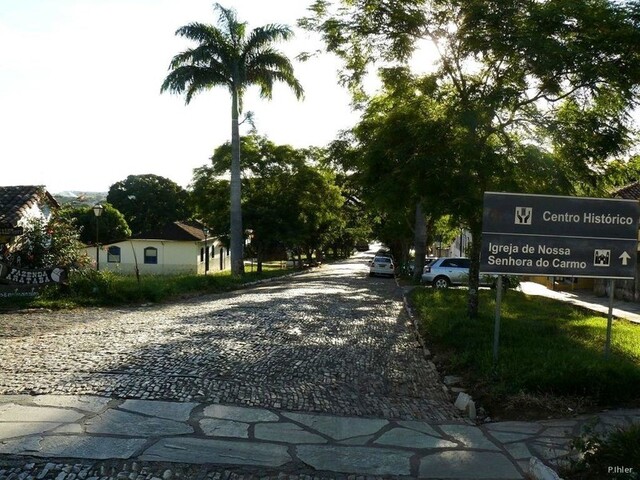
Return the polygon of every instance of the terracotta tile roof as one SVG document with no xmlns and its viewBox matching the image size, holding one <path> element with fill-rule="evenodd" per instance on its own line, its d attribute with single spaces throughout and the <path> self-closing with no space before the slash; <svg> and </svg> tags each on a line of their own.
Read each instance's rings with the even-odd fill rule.
<svg viewBox="0 0 640 480">
<path fill-rule="evenodd" d="M 60 206 L 53 196 L 50 195 L 43 186 L 0 186 L 0 223 L 15 226 L 27 210 L 35 204 L 41 203 L 45 203 L 54 208 L 58 208 Z"/>
<path fill-rule="evenodd" d="M 142 233 L 132 236 L 133 239 L 151 239 L 164 240 L 187 241 L 203 241 L 205 237 L 203 231 L 203 225 L 198 222 L 177 222 L 170 223 L 157 230 Z M 208 238 L 212 238 L 210 234 Z"/>
<path fill-rule="evenodd" d="M 613 191 L 611 196 L 619 198 L 634 200 L 640 200 L 640 180 L 630 184 Z"/>
</svg>

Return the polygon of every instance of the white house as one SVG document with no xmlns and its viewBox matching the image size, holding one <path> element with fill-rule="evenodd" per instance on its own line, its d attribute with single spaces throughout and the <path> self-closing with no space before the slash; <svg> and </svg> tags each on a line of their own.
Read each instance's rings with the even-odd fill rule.
<svg viewBox="0 0 640 480">
<path fill-rule="evenodd" d="M 136 265 L 141 275 L 202 274 L 225 270 L 230 267 L 229 252 L 219 239 L 205 236 L 202 225 L 196 222 L 173 222 L 156 231 L 135 235 L 130 239 L 99 246 L 99 269 L 129 274 L 136 273 Z M 87 248 L 87 254 L 96 262 L 96 249 L 94 245 Z"/>
<path fill-rule="evenodd" d="M 33 219 L 42 219 L 46 224 L 50 219 L 53 211 L 60 206 L 53 196 L 42 186 L 0 186 L 0 245 L 15 243 L 20 238 L 20 233 Z"/>
</svg>

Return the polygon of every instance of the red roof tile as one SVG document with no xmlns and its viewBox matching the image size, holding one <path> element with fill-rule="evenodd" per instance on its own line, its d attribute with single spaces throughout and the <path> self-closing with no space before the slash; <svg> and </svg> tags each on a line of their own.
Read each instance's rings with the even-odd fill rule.
<svg viewBox="0 0 640 480">
<path fill-rule="evenodd" d="M 165 240 L 188 241 L 203 241 L 205 238 L 203 230 L 203 225 L 198 222 L 177 222 L 170 223 L 157 230 L 142 233 L 132 236 L 133 239 L 152 239 Z"/>
<path fill-rule="evenodd" d="M 624 199 L 636 200 L 640 200 L 640 180 L 633 183 L 620 188 L 612 192 L 612 196 Z"/>
</svg>

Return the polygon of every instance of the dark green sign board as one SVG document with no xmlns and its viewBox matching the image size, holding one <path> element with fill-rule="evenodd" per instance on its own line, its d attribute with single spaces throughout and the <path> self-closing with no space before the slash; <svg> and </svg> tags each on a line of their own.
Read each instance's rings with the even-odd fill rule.
<svg viewBox="0 0 640 480">
<path fill-rule="evenodd" d="M 502 274 L 634 279 L 636 272 L 638 237 L 638 221 L 640 217 L 640 206 L 637 201 L 629 200 L 587 198 L 486 192 L 484 198 L 482 245 L 480 271 L 484 274 Z"/>
</svg>

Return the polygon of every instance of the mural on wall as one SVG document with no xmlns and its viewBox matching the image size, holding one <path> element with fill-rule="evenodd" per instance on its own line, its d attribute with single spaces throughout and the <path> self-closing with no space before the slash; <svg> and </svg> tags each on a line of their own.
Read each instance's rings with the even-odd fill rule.
<svg viewBox="0 0 640 480">
<path fill-rule="evenodd" d="M 27 269 L 10 266 L 4 263 L 0 262 L 0 297 L 21 296 L 36 296 L 41 288 L 48 285 L 66 285 L 68 276 L 66 269 L 59 267 L 54 267 L 42 269 Z"/>
</svg>

